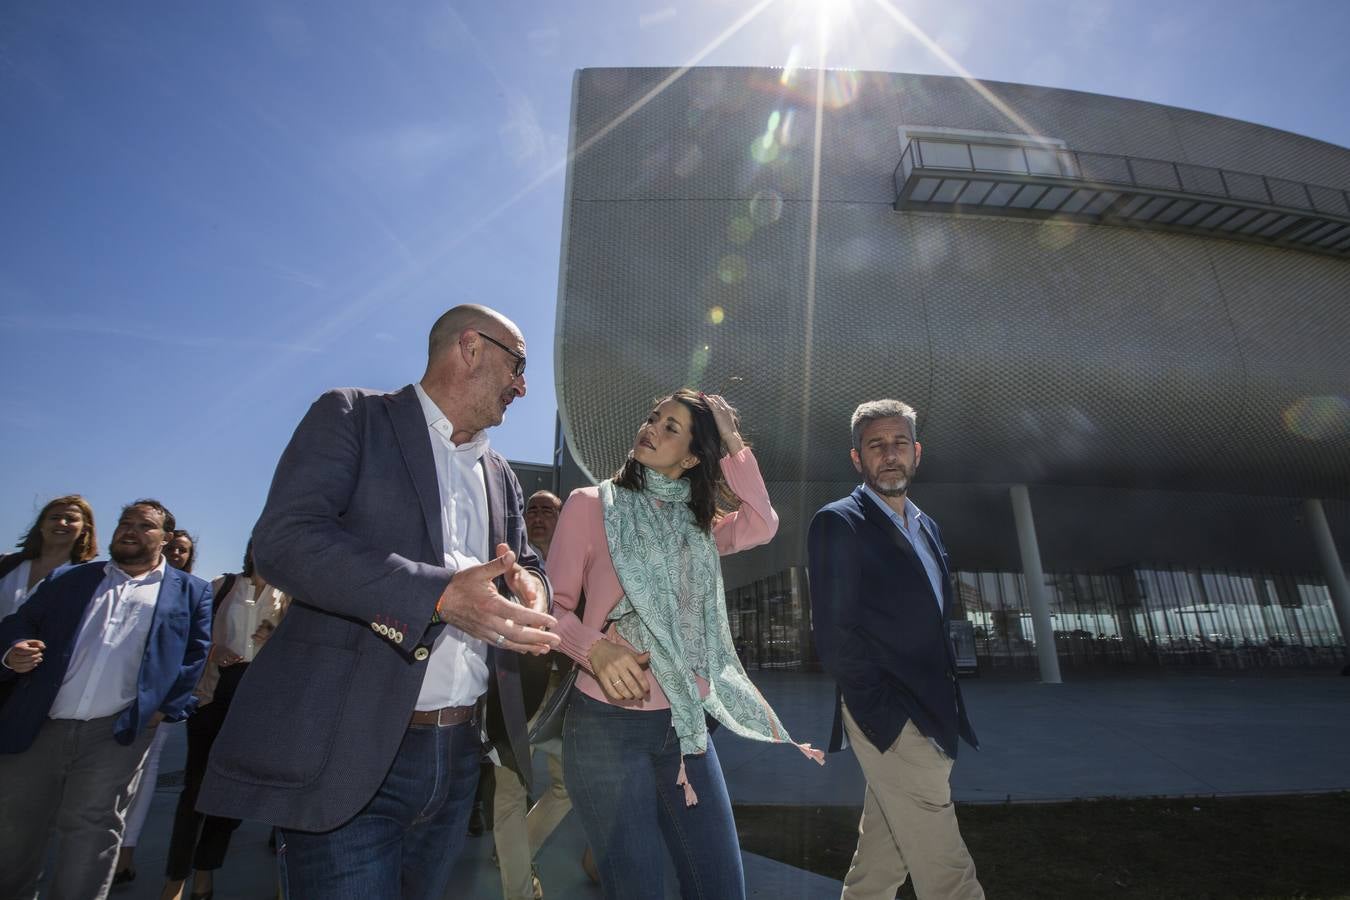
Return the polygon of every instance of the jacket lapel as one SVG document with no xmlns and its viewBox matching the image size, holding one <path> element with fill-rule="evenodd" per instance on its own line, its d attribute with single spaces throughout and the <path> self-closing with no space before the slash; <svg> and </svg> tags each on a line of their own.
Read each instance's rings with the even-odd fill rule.
<svg viewBox="0 0 1350 900">
<path fill-rule="evenodd" d="M 529 790 L 532 785 L 532 769 L 528 738 L 527 717 L 524 706 L 520 666 L 521 658 L 518 654 L 489 646 L 490 659 L 497 678 L 498 694 L 507 742 L 518 772 Z M 488 527 L 490 542 L 488 552 L 490 558 L 495 558 L 497 545 L 506 542 L 506 500 L 507 486 L 505 465 L 500 457 L 490 451 L 482 457 L 489 515 Z M 508 593 L 504 578 L 498 578 L 496 584 L 503 593 Z"/>
<path fill-rule="evenodd" d="M 488 512 L 489 559 L 495 557 L 497 545 L 506 541 L 505 530 L 505 489 L 503 467 L 496 455 L 490 451 L 482 457 Z"/>
<path fill-rule="evenodd" d="M 949 617 L 951 610 L 951 576 L 944 547 L 934 532 L 926 516 L 921 516 L 920 521 L 920 528 L 939 566 L 942 576 L 943 597 L 942 604 L 944 618 Z"/>
<path fill-rule="evenodd" d="M 440 554 L 444 544 L 442 529 L 440 488 L 428 426 L 414 386 L 410 384 L 386 398 L 394 432 L 410 474 L 423 514 L 431 545 L 436 554 L 435 560 L 440 563 Z"/>
<path fill-rule="evenodd" d="M 858 486 L 853 494 L 862 511 L 865 519 L 884 534 L 887 540 L 894 545 L 912 568 L 918 573 L 930 596 L 935 604 L 941 599 L 943 611 L 946 609 L 946 598 L 932 597 L 931 583 L 928 578 L 927 571 L 913 546 L 890 518 L 862 488 Z M 940 552 L 937 556 L 941 567 L 942 559 Z"/>
<path fill-rule="evenodd" d="M 166 568 L 156 600 L 150 631 L 146 641 L 145 649 L 138 675 L 138 690 L 146 689 L 148 677 L 147 667 L 160 646 L 160 632 L 167 626 L 173 612 L 180 608 L 187 609 L 186 592 L 187 583 L 184 574 L 166 563 Z"/>
<path fill-rule="evenodd" d="M 77 580 L 72 578 L 61 603 L 64 607 L 68 597 L 70 615 L 62 620 L 61 626 L 64 631 L 54 640 L 44 634 L 47 644 L 60 647 L 61 671 L 63 673 L 57 683 L 64 679 L 64 673 L 72 656 L 79 630 L 89 606 L 93 601 L 106 573 L 107 562 L 85 563 Z"/>
</svg>

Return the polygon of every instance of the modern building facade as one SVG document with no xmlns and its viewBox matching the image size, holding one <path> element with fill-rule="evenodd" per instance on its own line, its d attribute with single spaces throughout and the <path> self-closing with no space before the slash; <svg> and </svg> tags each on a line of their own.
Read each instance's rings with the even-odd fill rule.
<svg viewBox="0 0 1350 900">
<path fill-rule="evenodd" d="M 1344 565 L 1350 530 L 1350 150 L 1259 125 L 1151 103 L 1062 90 L 943 77 L 837 71 L 705 68 L 581 70 L 575 77 L 555 355 L 562 432 L 582 478 L 606 476 L 619 465 L 652 398 L 683 384 L 725 393 L 741 409 L 783 525 L 773 544 L 726 561 L 735 628 L 759 665 L 811 666 L 804 537 L 811 514 L 858 483 L 849 459 L 848 415 L 863 400 L 895 396 L 917 407 L 924 455 L 912 498 L 941 522 L 958 569 L 959 617 L 971 623 L 982 668 L 1032 668 L 1054 681 L 1061 665 L 1257 666 L 1331 663 L 1343 659 L 1349 606 Z"/>
</svg>

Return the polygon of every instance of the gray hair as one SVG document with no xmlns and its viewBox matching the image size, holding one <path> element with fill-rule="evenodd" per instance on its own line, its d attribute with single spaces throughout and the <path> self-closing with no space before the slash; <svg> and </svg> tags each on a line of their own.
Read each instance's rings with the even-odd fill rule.
<svg viewBox="0 0 1350 900">
<path fill-rule="evenodd" d="M 917 414 L 914 408 L 903 402 L 892 399 L 881 399 L 862 403 L 853 412 L 851 420 L 852 445 L 855 450 L 861 450 L 861 438 L 864 428 L 872 421 L 885 418 L 903 418 L 909 423 L 912 439 L 917 439 Z"/>
</svg>

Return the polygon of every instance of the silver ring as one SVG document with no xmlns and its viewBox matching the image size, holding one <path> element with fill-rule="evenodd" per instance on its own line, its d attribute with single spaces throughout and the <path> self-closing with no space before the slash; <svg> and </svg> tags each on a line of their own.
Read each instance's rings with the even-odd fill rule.
<svg viewBox="0 0 1350 900">
<path fill-rule="evenodd" d="M 611 685 L 616 686 L 620 686 L 622 685 L 622 681 L 617 679 L 611 681 Z"/>
<path fill-rule="evenodd" d="M 499 634 L 495 640 L 495 646 L 501 647 L 506 641 L 505 635 Z"/>
</svg>

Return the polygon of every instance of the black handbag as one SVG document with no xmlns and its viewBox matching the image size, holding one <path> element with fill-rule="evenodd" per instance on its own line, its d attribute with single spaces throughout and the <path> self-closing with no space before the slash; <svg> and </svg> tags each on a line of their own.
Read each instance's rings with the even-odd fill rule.
<svg viewBox="0 0 1350 900">
<path fill-rule="evenodd" d="M 536 745 L 561 738 L 566 706 L 581 666 L 573 662 L 570 670 L 563 678 L 554 692 L 548 696 L 536 715 L 528 737 L 529 745 Z"/>
<path fill-rule="evenodd" d="M 573 661 L 570 669 L 562 679 L 554 692 L 547 697 L 536 714 L 528 738 L 530 745 L 536 745 L 556 739 L 561 739 L 566 707 L 581 666 Z M 584 593 L 580 598 L 575 614 L 579 617 L 583 614 L 585 600 Z M 612 620 L 605 623 L 600 633 L 606 633 L 612 624 Z"/>
</svg>

